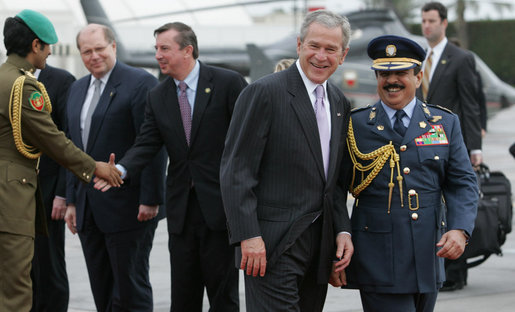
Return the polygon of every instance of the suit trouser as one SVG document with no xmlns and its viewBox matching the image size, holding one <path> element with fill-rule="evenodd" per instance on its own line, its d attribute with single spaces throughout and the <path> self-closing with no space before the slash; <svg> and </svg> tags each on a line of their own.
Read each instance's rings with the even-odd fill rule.
<svg viewBox="0 0 515 312">
<path fill-rule="evenodd" d="M 360 294 L 364 312 L 432 312 L 434 309 L 438 293 L 439 292 L 427 293 L 403 294 L 390 294 L 367 292 L 360 290 Z"/>
<path fill-rule="evenodd" d="M 13 312 L 26 312 L 30 310 L 32 303 L 32 285 L 30 277 L 31 263 L 34 247 L 34 240 L 31 236 L 18 235 L 4 232 L 0 232 L 0 311 Z"/>
<path fill-rule="evenodd" d="M 206 288 L 211 312 L 224 312 L 239 311 L 238 278 L 238 271 L 235 267 L 234 256 L 234 248 L 229 243 L 227 231 L 213 231 L 208 228 L 203 218 L 194 188 L 189 195 L 188 209 L 182 234 L 169 234 L 169 245 L 171 269 L 171 311 L 178 312 L 186 311 L 191 312 L 202 312 L 202 306 L 204 287 Z"/>
<path fill-rule="evenodd" d="M 153 299 L 148 270 L 148 259 L 156 226 L 155 221 L 142 223 L 141 227 L 131 230 L 112 233 L 103 233 L 98 228 L 89 208 L 87 208 L 84 218 L 84 226 L 79 236 L 85 258 L 92 291 L 96 307 L 98 312 L 111 311 L 115 312 L 120 311 L 134 312 L 141 311 L 153 311 Z"/>
<path fill-rule="evenodd" d="M 36 234 L 35 243 L 34 257 L 32 261 L 32 270 L 31 275 L 33 283 L 33 305 L 31 311 L 35 312 L 40 311 L 65 312 L 68 310 L 69 297 L 69 286 L 66 267 L 64 247 L 65 241 L 65 224 L 64 220 L 51 220 L 52 209 L 58 175 L 52 176 L 40 177 L 48 231 L 49 235 L 47 236 Z"/>
<path fill-rule="evenodd" d="M 327 293 L 327 284 L 317 284 L 317 273 L 320 245 L 322 220 L 318 219 L 308 227 L 298 238 L 293 245 L 277 258 L 276 262 L 268 264 L 264 278 L 245 275 L 245 289 L 246 307 L 248 312 L 275 311 L 302 311 L 311 312 L 322 311 Z"/>
</svg>

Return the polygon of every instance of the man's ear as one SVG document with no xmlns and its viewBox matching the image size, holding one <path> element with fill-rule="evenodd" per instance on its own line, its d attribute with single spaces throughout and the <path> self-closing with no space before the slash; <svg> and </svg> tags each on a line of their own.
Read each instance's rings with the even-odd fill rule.
<svg viewBox="0 0 515 312">
<path fill-rule="evenodd" d="M 31 46 L 31 50 L 33 53 L 37 53 L 39 49 L 39 46 L 41 43 L 39 39 L 35 38 L 32 42 Z"/>
</svg>

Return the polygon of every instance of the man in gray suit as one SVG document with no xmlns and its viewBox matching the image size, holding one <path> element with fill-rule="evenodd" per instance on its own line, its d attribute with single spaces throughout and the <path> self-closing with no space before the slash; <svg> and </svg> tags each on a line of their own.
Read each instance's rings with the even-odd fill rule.
<svg viewBox="0 0 515 312">
<path fill-rule="evenodd" d="M 345 140 L 350 108 L 349 102 L 335 86 L 327 84 L 327 80 L 344 60 L 348 50 L 350 27 L 347 19 L 328 11 L 321 10 L 309 13 L 303 23 L 297 43 L 298 60 L 289 68 L 260 79 L 244 89 L 237 100 L 226 140 L 221 166 L 221 190 L 228 223 L 230 243 L 237 245 L 237 264 L 245 272 L 245 290 L 247 311 L 276 311 L 281 310 L 322 311 L 327 291 L 327 285 L 333 259 L 336 270 L 341 270 L 348 265 L 353 251 L 348 213 L 345 205 L 348 183 L 346 166 L 340 167 L 342 155 L 347 152 Z"/>
</svg>

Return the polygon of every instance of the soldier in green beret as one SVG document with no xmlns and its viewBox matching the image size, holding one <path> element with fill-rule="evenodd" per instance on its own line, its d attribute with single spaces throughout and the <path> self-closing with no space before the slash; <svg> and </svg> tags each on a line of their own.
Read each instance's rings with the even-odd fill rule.
<svg viewBox="0 0 515 312">
<path fill-rule="evenodd" d="M 32 305 L 32 290 L 30 272 L 34 249 L 34 237 L 36 231 L 46 232 L 43 208 L 38 188 L 38 170 L 39 156 L 44 153 L 69 170 L 86 183 L 90 183 L 94 175 L 108 181 L 113 186 L 119 186 L 122 182 L 119 171 L 114 167 L 114 154 L 109 163 L 97 162 L 78 148 L 56 127 L 51 118 L 51 104 L 44 86 L 36 80 L 32 73 L 36 68 L 43 69 L 50 51 L 50 44 L 57 43 L 57 36 L 51 22 L 39 12 L 24 10 L 15 16 L 6 19 L 3 34 L 8 57 L 6 62 L 0 66 L 0 282 L 0 311 L 29 311 Z"/>
</svg>

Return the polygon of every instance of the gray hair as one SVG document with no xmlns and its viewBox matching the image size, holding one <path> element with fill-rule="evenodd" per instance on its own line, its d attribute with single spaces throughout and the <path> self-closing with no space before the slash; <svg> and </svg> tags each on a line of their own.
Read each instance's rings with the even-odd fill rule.
<svg viewBox="0 0 515 312">
<path fill-rule="evenodd" d="M 306 16 L 301 27 L 300 36 L 300 41 L 303 42 L 307 34 L 309 27 L 312 23 L 317 23 L 327 28 L 333 28 L 340 27 L 342 31 L 342 45 L 343 49 L 349 48 L 349 44 L 351 32 L 351 27 L 349 22 L 347 18 L 343 16 L 339 15 L 327 10 L 318 10 L 309 13 Z"/>
</svg>

